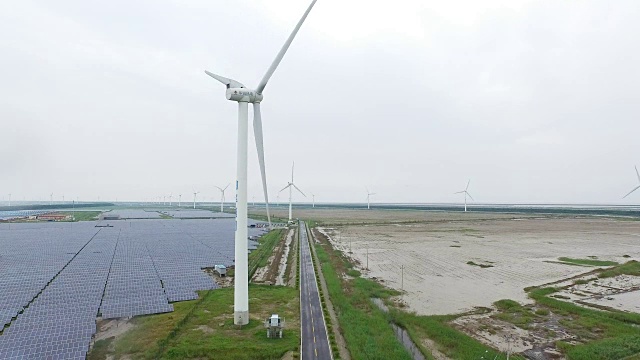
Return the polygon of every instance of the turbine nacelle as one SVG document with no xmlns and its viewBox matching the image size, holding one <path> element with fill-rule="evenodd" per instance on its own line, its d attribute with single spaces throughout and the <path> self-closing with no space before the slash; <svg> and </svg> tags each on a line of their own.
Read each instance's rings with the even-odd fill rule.
<svg viewBox="0 0 640 360">
<path fill-rule="evenodd" d="M 263 95 L 258 93 L 254 90 L 249 89 L 242 87 L 231 87 L 226 89 L 226 98 L 231 101 L 253 103 L 260 103 L 263 99 Z"/>
</svg>

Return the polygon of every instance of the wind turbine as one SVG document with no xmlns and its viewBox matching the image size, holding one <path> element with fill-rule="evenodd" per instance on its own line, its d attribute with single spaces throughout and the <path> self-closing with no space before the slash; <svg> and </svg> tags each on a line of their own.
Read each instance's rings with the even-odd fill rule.
<svg viewBox="0 0 640 360">
<path fill-rule="evenodd" d="M 254 116 L 253 127 L 260 168 L 268 220 L 271 225 L 268 207 L 268 199 L 264 155 L 262 126 L 260 104 L 263 99 L 263 93 L 268 81 L 275 71 L 295 37 L 317 0 L 313 0 L 292 32 L 255 90 L 246 88 L 242 83 L 206 71 L 206 74 L 227 86 L 226 99 L 238 102 L 238 129 L 237 162 L 236 203 L 235 261 L 234 308 L 234 325 L 247 325 L 249 321 L 248 288 L 248 261 L 247 232 L 248 213 L 247 196 L 247 159 L 248 125 L 248 104 L 253 103 Z"/>
<path fill-rule="evenodd" d="M 170 202 L 169 206 L 172 206 L 172 193 L 170 193 L 169 198 Z"/>
<path fill-rule="evenodd" d="M 367 192 L 367 209 L 370 209 L 370 196 L 372 195 L 376 195 L 376 193 L 372 193 L 367 189 L 369 188 L 366 188 Z"/>
<path fill-rule="evenodd" d="M 293 221 L 292 220 L 292 188 L 294 188 L 299 191 L 302 195 L 306 197 L 306 195 L 295 185 L 293 181 L 294 176 L 294 163 L 292 166 L 292 172 L 291 181 L 281 190 L 279 191 L 281 192 L 288 188 L 289 190 L 289 222 Z"/>
<path fill-rule="evenodd" d="M 193 205 L 193 209 L 197 208 L 196 207 L 196 195 L 200 192 L 195 192 L 194 190 L 193 194 L 194 196 Z"/>
<path fill-rule="evenodd" d="M 454 193 L 457 194 L 464 193 L 464 211 L 467 212 L 467 196 L 473 200 L 474 200 L 472 196 L 468 193 L 469 183 L 470 185 L 470 178 L 465 189 L 461 191 Z"/>
<path fill-rule="evenodd" d="M 630 194 L 634 192 L 638 189 L 640 188 L 640 184 L 637 186 L 624 196 L 623 199 L 630 195 Z M 635 168 L 639 183 L 640 183 L 640 173 L 638 172 L 637 165 Z"/>
<path fill-rule="evenodd" d="M 216 186 L 220 191 L 221 193 L 220 210 L 221 214 L 223 212 L 223 208 L 225 200 L 225 192 L 229 185 L 231 184 L 229 184 L 223 188 Z"/>
<path fill-rule="evenodd" d="M 182 194 L 179 194 L 179 203 L 178 207 L 181 207 L 181 198 Z"/>
<path fill-rule="evenodd" d="M 312 208 L 315 208 L 315 194 L 311 193 L 312 197 Z"/>
<path fill-rule="evenodd" d="M 54 204 L 53 203 L 53 193 L 51 193 L 50 196 L 50 205 Z"/>
</svg>

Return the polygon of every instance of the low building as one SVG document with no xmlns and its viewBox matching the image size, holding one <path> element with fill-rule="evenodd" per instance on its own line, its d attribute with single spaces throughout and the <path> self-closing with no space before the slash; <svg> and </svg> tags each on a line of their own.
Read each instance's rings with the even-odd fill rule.
<svg viewBox="0 0 640 360">
<path fill-rule="evenodd" d="M 54 213 L 50 213 L 46 214 L 43 214 L 37 215 L 37 220 L 44 221 L 62 221 L 71 220 L 71 215 L 60 214 Z"/>
</svg>

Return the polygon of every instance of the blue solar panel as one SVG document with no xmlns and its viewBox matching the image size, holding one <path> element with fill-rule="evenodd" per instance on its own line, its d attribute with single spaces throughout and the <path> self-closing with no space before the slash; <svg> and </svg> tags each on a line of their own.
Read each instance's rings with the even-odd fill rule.
<svg viewBox="0 0 640 360">
<path fill-rule="evenodd" d="M 96 330 L 96 317 L 115 318 L 174 311 L 171 302 L 198 299 L 196 291 L 217 288 L 217 284 L 201 270 L 218 264 L 233 265 L 235 221 L 229 218 L 218 219 L 146 220 L 112 221 L 113 227 L 95 227 L 96 222 L 68 223 L 40 223 L 0 225 L 0 327 L 10 324 L 0 336 L 0 358 L 43 358 L 84 359 Z M 263 229 L 249 228 L 249 235 L 253 236 L 263 233 Z"/>
</svg>

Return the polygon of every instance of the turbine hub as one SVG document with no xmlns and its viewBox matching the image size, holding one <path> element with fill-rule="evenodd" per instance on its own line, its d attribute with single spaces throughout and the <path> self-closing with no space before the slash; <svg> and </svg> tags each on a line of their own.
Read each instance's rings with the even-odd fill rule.
<svg viewBox="0 0 640 360">
<path fill-rule="evenodd" d="M 226 98 L 231 101 L 241 102 L 256 103 L 260 103 L 263 99 L 263 95 L 258 93 L 254 90 L 242 87 L 243 88 L 228 88 L 226 91 Z"/>
</svg>

